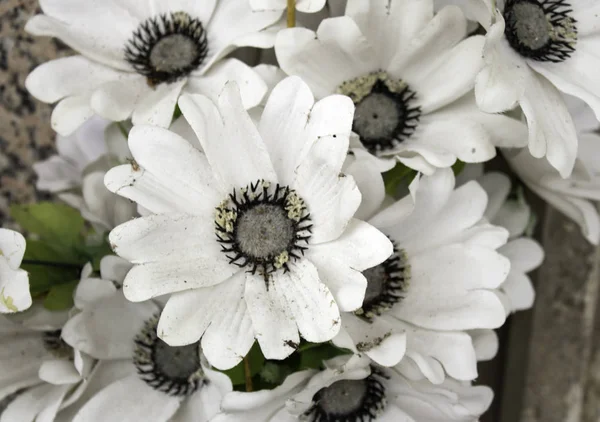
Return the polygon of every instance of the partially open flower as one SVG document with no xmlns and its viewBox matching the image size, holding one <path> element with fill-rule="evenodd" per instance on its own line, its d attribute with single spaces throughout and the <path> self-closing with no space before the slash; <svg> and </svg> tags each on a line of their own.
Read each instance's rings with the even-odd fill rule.
<svg viewBox="0 0 600 422">
<path fill-rule="evenodd" d="M 20 268 L 24 255 L 26 246 L 25 238 L 19 233 L 8 229 L 0 228 L 0 313 L 13 313 L 25 310 L 32 305 L 32 298 L 29 289 L 29 278 L 28 273 Z"/>
</svg>

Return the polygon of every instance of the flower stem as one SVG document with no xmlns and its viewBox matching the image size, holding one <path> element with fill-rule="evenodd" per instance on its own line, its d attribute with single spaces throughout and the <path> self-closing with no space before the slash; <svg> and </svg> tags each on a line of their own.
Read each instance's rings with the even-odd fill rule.
<svg viewBox="0 0 600 422">
<path fill-rule="evenodd" d="M 243 358 L 244 366 L 245 384 L 246 392 L 251 392 L 253 391 L 253 387 L 251 373 L 250 363 L 248 357 L 249 356 L 247 356 Z"/>
<path fill-rule="evenodd" d="M 27 259 L 22 261 L 21 265 L 30 265 L 43 266 L 63 268 L 81 270 L 81 266 L 77 264 L 64 263 L 60 262 L 55 262 L 36 260 L 27 260 Z"/>
<path fill-rule="evenodd" d="M 296 12 L 295 6 L 296 1 L 294 0 L 287 0 L 287 27 L 290 28 L 295 27 L 296 23 L 296 16 L 295 12 Z"/>
</svg>

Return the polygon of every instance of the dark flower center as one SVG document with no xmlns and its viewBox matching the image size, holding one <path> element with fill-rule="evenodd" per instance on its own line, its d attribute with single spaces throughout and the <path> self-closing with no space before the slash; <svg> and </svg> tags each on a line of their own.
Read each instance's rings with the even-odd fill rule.
<svg viewBox="0 0 600 422">
<path fill-rule="evenodd" d="M 568 2 L 564 0 L 507 0 L 504 12 L 505 26 L 505 35 L 512 48 L 524 57 L 539 61 L 561 62 L 569 58 L 574 51 L 577 39 L 576 21 L 570 16 L 572 10 Z"/>
<path fill-rule="evenodd" d="M 270 183 L 261 180 L 241 189 L 236 189 L 217 209 L 215 222 L 217 239 L 231 264 L 246 268 L 253 274 L 259 271 L 267 279 L 269 274 L 281 268 L 288 272 L 288 263 L 291 259 L 298 260 L 305 252 L 310 236 L 310 216 L 304 202 L 292 189 L 278 185 L 272 187 Z"/>
<path fill-rule="evenodd" d="M 163 83 L 170 83 L 186 76 L 201 65 L 204 61 L 208 53 L 207 38 L 205 30 L 201 22 L 184 12 L 176 12 L 169 15 L 150 18 L 141 24 L 135 32 L 125 48 L 125 59 L 132 65 L 135 70 L 146 77 L 149 85 L 153 86 Z"/>
<path fill-rule="evenodd" d="M 356 106 L 353 124 L 353 131 L 358 134 L 363 145 L 373 154 L 384 154 L 411 136 L 417 127 L 421 112 L 420 108 L 414 104 L 416 95 L 404 81 L 390 79 L 386 72 L 376 72 L 345 82 L 338 88 L 338 92 L 348 96 L 352 99 Z"/>
<path fill-rule="evenodd" d="M 410 280 L 410 268 L 407 257 L 404 251 L 398 249 L 394 243 L 394 251 L 391 257 L 382 263 L 362 272 L 367 280 L 367 287 L 362 307 L 355 312 L 356 315 L 369 319 L 379 315 L 392 308 L 395 304 L 400 302 L 404 296 Z"/>
<path fill-rule="evenodd" d="M 313 405 L 304 415 L 305 419 L 314 422 L 373 422 L 384 410 L 386 405 L 385 388 L 378 378 L 378 374 L 374 371 L 368 378 L 356 380 L 340 380 L 318 391 L 313 398 Z"/>
<path fill-rule="evenodd" d="M 133 359 L 139 375 L 142 380 L 155 389 L 169 395 L 181 397 L 191 395 L 205 382 L 204 375 L 200 360 L 200 347 L 199 342 L 179 347 L 172 347 L 157 337 L 156 330 L 158 318 L 154 317 L 147 321 L 144 327 L 135 339 L 135 349 Z"/>
<path fill-rule="evenodd" d="M 63 331 L 59 330 L 47 331 L 43 333 L 43 339 L 44 347 L 53 355 L 59 359 L 74 360 L 74 353 L 73 348 L 69 345 L 63 340 L 61 335 Z"/>
</svg>

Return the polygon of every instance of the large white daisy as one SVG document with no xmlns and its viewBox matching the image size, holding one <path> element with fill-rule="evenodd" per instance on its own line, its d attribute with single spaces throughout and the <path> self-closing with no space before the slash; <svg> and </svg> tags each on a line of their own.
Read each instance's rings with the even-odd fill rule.
<svg viewBox="0 0 600 422">
<path fill-rule="evenodd" d="M 385 236 L 368 224 L 352 218 L 362 199 L 353 179 L 340 172 L 347 151 L 353 108 L 352 102 L 344 96 L 332 96 L 315 103 L 309 88 L 299 78 L 291 77 L 283 81 L 273 90 L 257 128 L 244 109 L 235 83 L 228 83 L 215 104 L 204 96 L 184 96 L 178 104 L 198 137 L 204 154 L 176 134 L 160 128 L 145 126 L 133 127 L 128 142 L 136 162 L 110 170 L 104 181 L 110 190 L 135 201 L 151 212 L 157 213 L 121 225 L 111 232 L 110 239 L 116 253 L 135 264 L 124 282 L 125 295 L 129 300 L 138 301 L 173 292 L 162 313 L 158 329 L 161 338 L 173 346 L 194 343 L 202 336 L 202 348 L 209 361 L 218 368 L 228 368 L 237 364 L 248 351 L 256 337 L 267 359 L 282 359 L 292 353 L 302 337 L 310 342 L 328 341 L 339 332 L 339 309 L 350 310 L 359 305 L 366 287 L 366 280 L 360 272 L 385 260 L 392 253 L 392 246 Z"/>
<path fill-rule="evenodd" d="M 396 422 L 450 421 L 476 422 L 481 414 L 489 407 L 494 393 L 488 388 L 481 386 L 475 387 L 450 380 L 439 386 L 435 386 L 426 381 L 411 381 L 395 370 L 371 364 L 368 358 L 354 356 L 349 359 L 345 357 L 327 362 L 327 369 L 320 371 L 305 371 L 289 375 L 282 385 L 272 390 L 249 393 L 239 392 L 228 393 L 223 399 L 221 412 L 211 422 L 234 422 L 245 420 L 256 422 L 330 421 Z"/>
<path fill-rule="evenodd" d="M 596 116 L 600 116 L 600 78 L 596 71 L 600 64 L 596 51 L 600 46 L 597 36 L 600 30 L 600 2 L 579 0 L 485 0 L 489 10 L 482 24 L 488 28 L 484 55 L 486 66 L 478 76 L 475 89 L 478 103 L 485 111 L 500 112 L 520 105 L 527 119 L 529 128 L 529 150 L 533 156 L 539 158 L 545 156 L 562 177 L 568 177 L 573 169 L 577 154 L 577 134 L 572 118 L 559 91 L 581 98 L 594 109 Z M 493 2 L 497 4 L 498 10 L 492 7 Z"/>
<path fill-rule="evenodd" d="M 397 161 L 430 175 L 436 168 L 450 167 L 457 159 L 467 162 L 487 161 L 495 155 L 495 146 L 524 146 L 522 126 L 508 117 L 483 113 L 477 107 L 472 91 L 476 74 L 481 70 L 484 38 L 480 36 L 467 37 L 467 22 L 460 9 L 454 6 L 443 8 L 434 17 L 433 0 L 412 1 L 400 0 L 390 2 L 386 0 L 348 0 L 345 16 L 323 20 L 316 32 L 302 28 L 292 28 L 279 31 L 274 48 L 282 69 L 288 74 L 301 76 L 319 98 L 336 92 L 348 95 L 357 106 L 352 125 L 357 137 L 352 147 L 365 149 L 381 158 L 380 170 L 389 169 Z"/>
<path fill-rule="evenodd" d="M 20 268 L 21 263 L 23 259 L 26 247 L 26 242 L 24 237 L 20 233 L 8 229 L 0 228 L 0 313 L 13 313 L 22 311 L 28 308 L 32 305 L 32 298 L 29 289 L 29 278 L 28 273 Z"/>
<path fill-rule="evenodd" d="M 52 113 L 52 128 L 62 134 L 70 134 L 95 113 L 114 121 L 132 118 L 134 124 L 147 123 L 167 127 L 170 123 L 177 100 L 181 92 L 196 92 L 216 97 L 227 80 L 236 80 L 240 86 L 244 105 L 250 107 L 257 104 L 265 93 L 265 85 L 249 66 L 236 59 L 222 58 L 238 46 L 269 47 L 272 43 L 272 34 L 263 30 L 278 20 L 282 12 L 275 11 L 253 12 L 246 1 L 232 0 L 212 0 L 202 1 L 184 0 L 140 2 L 136 0 L 113 2 L 98 2 L 94 0 L 41 0 L 40 4 L 44 14 L 33 17 L 26 25 L 26 30 L 35 35 L 55 36 L 81 54 L 51 61 L 36 68 L 26 79 L 26 88 L 39 100 L 50 103 L 59 102 Z"/>
<path fill-rule="evenodd" d="M 384 263 L 363 272 L 368 284 L 364 300 L 359 303 L 360 308 L 352 313 L 342 313 L 342 332 L 333 340 L 336 344 L 364 353 L 382 365 L 395 365 L 406 354 L 398 366 L 415 378 L 422 378 L 421 373 L 434 383 L 444 382 L 446 374 L 461 380 L 473 380 L 477 375 L 475 352 L 468 330 L 500 327 L 505 321 L 505 311 L 497 289 L 509 275 L 510 262 L 496 250 L 507 241 L 508 234 L 505 229 L 481 222 L 487 203 L 486 193 L 475 181 L 454 189 L 454 177 L 451 169 L 441 169 L 431 176 L 417 177 L 410 186 L 410 195 L 382 209 L 385 193 L 380 175 L 367 167 L 359 168 L 360 159 L 346 170 L 354 176 L 363 194 L 363 202 L 357 214 L 389 236 L 394 244 L 394 252 Z"/>
<path fill-rule="evenodd" d="M 218 412 L 222 394 L 231 390 L 231 383 L 226 375 L 212 370 L 203 363 L 199 343 L 179 347 L 170 347 L 156 336 L 157 316 L 161 308 L 153 300 L 134 304 L 125 299 L 121 284 L 131 264 L 116 256 L 108 256 L 102 259 L 100 267 L 100 278 L 86 278 L 81 281 L 75 293 L 75 303 L 79 312 L 69 319 L 62 330 L 63 338 L 67 343 L 99 360 L 93 379 L 77 405 L 67 409 L 59 415 L 62 419 L 75 422 L 130 421 L 142 420 L 160 422 L 205 422 Z"/>
<path fill-rule="evenodd" d="M 26 321 L 17 323 L 0 316 L 0 335 L 3 339 L 0 343 L 0 400 L 12 394 L 16 393 L 0 416 L 0 422 L 14 422 L 53 421 L 59 411 L 71 405 L 81 397 L 87 385 L 87 380 L 91 375 L 94 361 L 66 344 L 61 337 L 61 328 L 67 318 L 67 312 L 51 313 L 43 309 L 41 305 L 35 305 L 25 314 L 19 316 Z"/>
</svg>

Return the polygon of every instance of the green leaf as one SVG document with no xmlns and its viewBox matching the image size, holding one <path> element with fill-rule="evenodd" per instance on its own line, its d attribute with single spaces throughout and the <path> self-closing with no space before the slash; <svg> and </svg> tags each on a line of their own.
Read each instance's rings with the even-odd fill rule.
<svg viewBox="0 0 600 422">
<path fill-rule="evenodd" d="M 53 311 L 59 311 L 69 309 L 73 306 L 73 297 L 74 291 L 79 281 L 80 280 L 74 280 L 69 282 L 52 286 L 44 300 L 43 304 L 46 309 Z"/>
<path fill-rule="evenodd" d="M 259 374 L 260 379 L 266 383 L 274 385 L 278 385 L 282 384 L 286 377 L 294 371 L 289 366 L 284 364 L 279 361 L 267 361 L 264 365 Z"/>
<path fill-rule="evenodd" d="M 455 163 L 452 165 L 452 169 L 454 173 L 455 176 L 459 175 L 463 170 L 465 167 L 466 163 L 461 161 L 457 159 Z"/>
<path fill-rule="evenodd" d="M 85 223 L 79 211 L 66 205 L 47 202 L 40 202 L 42 203 L 27 205 L 11 205 L 11 215 L 16 222 L 25 230 L 38 235 L 42 241 L 55 245 L 54 249 L 62 251 L 71 250 L 74 244 L 80 242 Z M 60 244 L 65 248 L 58 248 Z"/>
<path fill-rule="evenodd" d="M 393 197 L 395 197 L 397 189 L 401 182 L 405 181 L 411 181 L 417 173 L 412 169 L 407 167 L 401 163 L 398 163 L 394 168 L 383 174 L 385 185 L 385 189 L 387 194 Z"/>
<path fill-rule="evenodd" d="M 323 365 L 322 366 L 323 361 L 342 355 L 349 354 L 350 351 L 338 348 L 329 343 L 324 343 L 317 347 L 308 349 L 300 354 L 300 364 L 298 370 L 311 369 L 322 369 Z"/>
<path fill-rule="evenodd" d="M 265 364 L 265 359 L 257 342 L 255 342 L 246 357 L 249 360 L 250 372 L 252 378 L 260 372 Z M 242 360 L 238 365 L 231 369 L 223 371 L 222 372 L 229 376 L 233 385 L 245 384 L 244 362 Z"/>
</svg>

